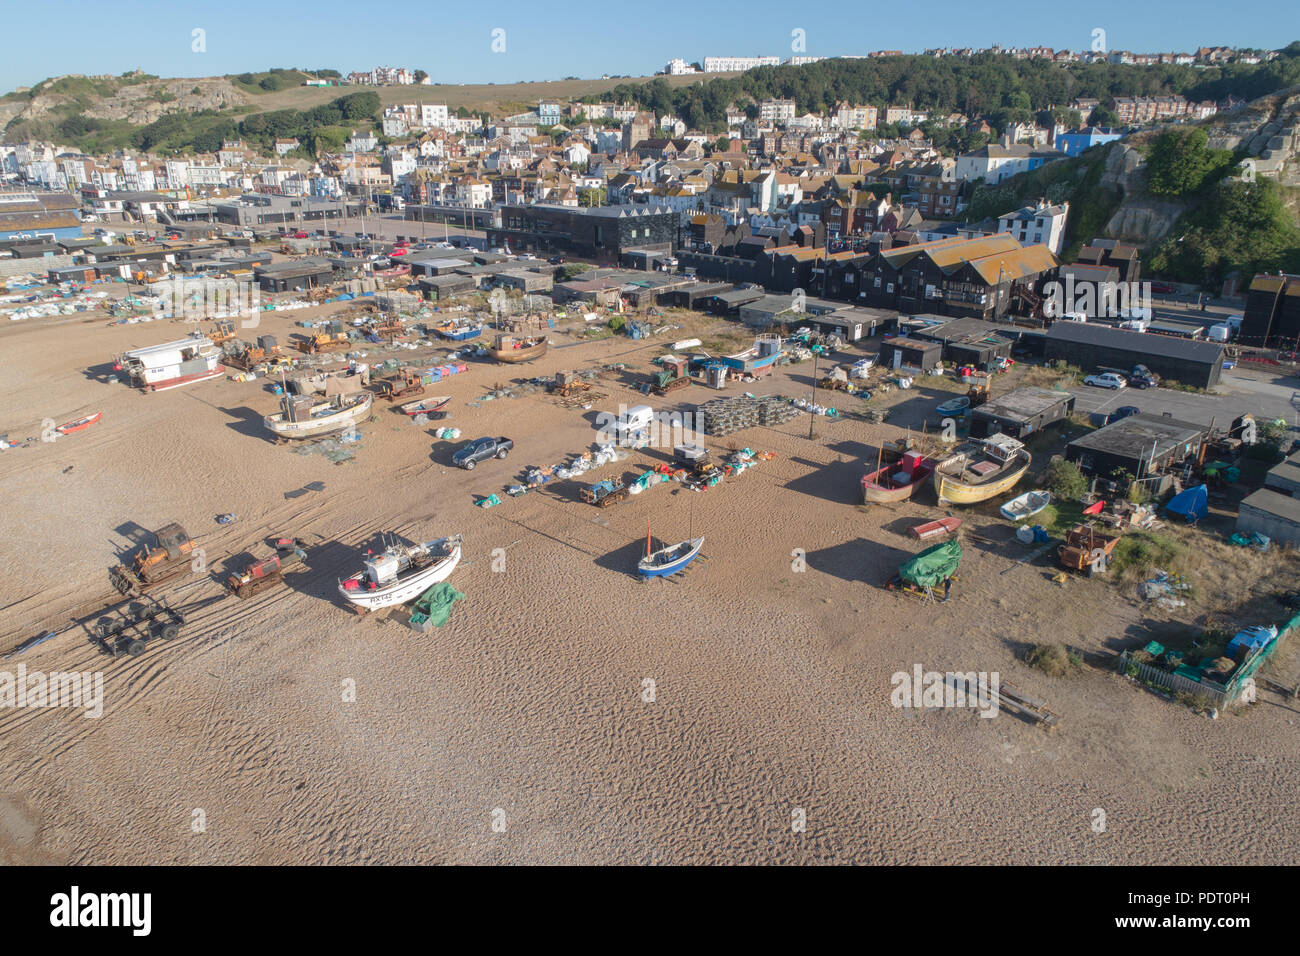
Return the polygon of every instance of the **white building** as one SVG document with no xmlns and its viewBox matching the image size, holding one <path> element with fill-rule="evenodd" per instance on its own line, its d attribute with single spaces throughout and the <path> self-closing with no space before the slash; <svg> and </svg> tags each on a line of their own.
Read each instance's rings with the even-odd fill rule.
<svg viewBox="0 0 1300 956">
<path fill-rule="evenodd" d="M 786 99 L 772 99 L 761 101 L 759 106 L 760 114 L 760 120 L 771 123 L 788 123 L 796 117 L 796 104 L 794 100 Z"/>
<path fill-rule="evenodd" d="M 1047 246 L 1053 254 L 1059 255 L 1062 249 L 1069 208 L 1068 202 L 1053 206 L 1042 199 L 1036 206 L 1027 206 L 998 217 L 998 232 L 1012 235 L 1024 245 L 1042 244 Z"/>
<path fill-rule="evenodd" d="M 781 62 L 779 57 L 772 56 L 738 57 L 725 56 L 727 57 L 706 57 L 703 61 L 704 73 L 744 71 L 762 66 L 778 66 Z"/>
<path fill-rule="evenodd" d="M 668 62 L 664 72 L 670 75 L 685 75 L 697 73 L 697 70 L 683 59 L 679 58 L 674 58 Z"/>
</svg>

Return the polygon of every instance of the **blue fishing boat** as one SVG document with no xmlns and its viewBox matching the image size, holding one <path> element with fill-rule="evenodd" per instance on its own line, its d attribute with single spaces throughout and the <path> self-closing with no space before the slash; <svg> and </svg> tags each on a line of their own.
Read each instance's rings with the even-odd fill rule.
<svg viewBox="0 0 1300 956">
<path fill-rule="evenodd" d="M 483 325 L 460 321 L 452 321 L 435 327 L 435 331 L 439 336 L 452 341 L 466 341 L 481 337 L 483 330 Z"/>
<path fill-rule="evenodd" d="M 642 577 L 661 577 L 675 574 L 683 569 L 697 557 L 704 542 L 704 537 L 692 539 L 649 553 L 638 562 L 637 571 Z"/>
</svg>

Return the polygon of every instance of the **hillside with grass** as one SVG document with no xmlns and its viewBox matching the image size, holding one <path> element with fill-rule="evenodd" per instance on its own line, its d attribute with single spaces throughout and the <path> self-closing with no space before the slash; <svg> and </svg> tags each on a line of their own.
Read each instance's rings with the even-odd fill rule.
<svg viewBox="0 0 1300 956">
<path fill-rule="evenodd" d="M 443 104 L 462 115 L 487 113 L 500 116 L 535 109 L 540 99 L 567 100 L 590 96 L 608 88 L 609 80 L 565 80 L 503 84 L 442 84 L 382 87 L 356 86 L 303 86 L 307 79 L 339 80 L 338 70 L 277 69 L 218 77 L 165 79 L 138 71 L 115 77 L 62 76 L 0 96 L 0 125 L 5 143 L 45 139 L 95 156 L 120 148 L 188 153 L 213 151 L 223 136 L 237 135 L 261 144 L 260 128 L 272 128 L 300 138 L 340 143 L 354 130 L 378 129 L 382 108 L 407 103 Z M 317 136 L 318 128 L 334 124 L 310 121 L 313 114 L 328 109 L 343 96 L 367 92 L 377 97 L 374 115 L 339 117 L 348 127 Z M 660 77 L 674 86 L 700 81 L 689 76 Z M 624 79 L 629 85 L 651 81 L 651 77 Z M 296 125 L 288 119 L 292 113 L 306 118 Z"/>
</svg>

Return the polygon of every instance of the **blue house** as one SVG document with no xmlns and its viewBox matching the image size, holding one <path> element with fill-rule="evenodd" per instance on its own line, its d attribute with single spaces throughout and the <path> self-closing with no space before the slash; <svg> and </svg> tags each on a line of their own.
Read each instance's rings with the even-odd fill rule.
<svg viewBox="0 0 1300 956">
<path fill-rule="evenodd" d="M 1124 137 L 1124 131 L 1119 129 L 1094 127 L 1086 127 L 1081 129 L 1060 134 L 1056 138 L 1055 146 L 1068 157 L 1075 157 L 1091 147 L 1116 141 Z"/>
</svg>

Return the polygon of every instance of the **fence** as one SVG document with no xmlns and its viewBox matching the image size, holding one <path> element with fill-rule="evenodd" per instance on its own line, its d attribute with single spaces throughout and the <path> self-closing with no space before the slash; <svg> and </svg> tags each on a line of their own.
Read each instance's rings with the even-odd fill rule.
<svg viewBox="0 0 1300 956">
<path fill-rule="evenodd" d="M 1226 684 L 1222 685 L 1211 681 L 1195 681 L 1163 669 L 1134 660 L 1127 650 L 1120 654 L 1117 669 L 1146 682 L 1176 693 L 1184 692 L 1204 697 L 1213 705 L 1222 708 L 1238 702 L 1245 688 L 1253 683 L 1253 677 L 1280 647 L 1288 635 L 1300 625 L 1300 613 L 1285 624 L 1274 639 L 1256 651 L 1240 664 Z"/>
</svg>

